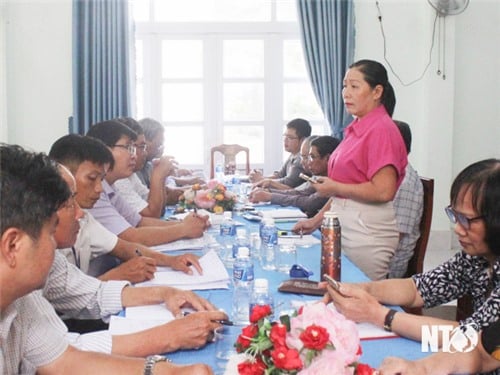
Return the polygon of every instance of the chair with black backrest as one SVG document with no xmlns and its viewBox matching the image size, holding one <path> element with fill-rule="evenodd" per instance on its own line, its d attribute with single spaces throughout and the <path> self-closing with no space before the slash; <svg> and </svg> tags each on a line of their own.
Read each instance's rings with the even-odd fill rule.
<svg viewBox="0 0 500 375">
<path fill-rule="evenodd" d="M 405 277 L 410 277 L 415 274 L 422 273 L 425 255 L 429 238 L 432 220 L 434 188 L 434 179 L 424 177 L 420 177 L 423 187 L 423 210 L 420 225 L 420 236 L 416 243 L 413 255 L 408 264 L 407 271 Z M 414 314 L 422 315 L 422 308 L 405 308 L 405 311 Z"/>
<path fill-rule="evenodd" d="M 215 153 L 219 152 L 223 155 L 225 174 L 234 174 L 236 167 L 236 155 L 241 152 L 243 152 L 246 154 L 246 158 L 245 171 L 247 175 L 250 173 L 249 148 L 236 144 L 220 144 L 222 145 L 215 146 L 211 148 L 211 165 L 210 178 L 213 179 L 214 178 L 215 158 Z"/>
</svg>

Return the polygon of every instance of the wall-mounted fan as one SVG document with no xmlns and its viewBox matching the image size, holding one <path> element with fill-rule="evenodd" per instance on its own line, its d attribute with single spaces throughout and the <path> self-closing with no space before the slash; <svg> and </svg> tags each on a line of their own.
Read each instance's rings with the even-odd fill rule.
<svg viewBox="0 0 500 375">
<path fill-rule="evenodd" d="M 469 3 L 469 0 L 428 0 L 429 4 L 438 12 L 440 16 L 456 15 L 462 13 L 467 7 Z"/>
</svg>

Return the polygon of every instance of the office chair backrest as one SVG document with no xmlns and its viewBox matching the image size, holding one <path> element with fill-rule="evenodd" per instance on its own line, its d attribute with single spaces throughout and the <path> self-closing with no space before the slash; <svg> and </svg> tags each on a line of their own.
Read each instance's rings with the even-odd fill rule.
<svg viewBox="0 0 500 375">
<path fill-rule="evenodd" d="M 420 177 L 423 187 L 423 210 L 420 225 L 420 236 L 416 243 L 413 255 L 409 262 L 405 276 L 406 277 L 410 277 L 415 274 L 423 272 L 423 265 L 431 228 L 433 208 L 434 180 L 430 178 Z M 422 308 L 404 308 L 406 312 L 418 315 L 422 315 Z"/>
</svg>

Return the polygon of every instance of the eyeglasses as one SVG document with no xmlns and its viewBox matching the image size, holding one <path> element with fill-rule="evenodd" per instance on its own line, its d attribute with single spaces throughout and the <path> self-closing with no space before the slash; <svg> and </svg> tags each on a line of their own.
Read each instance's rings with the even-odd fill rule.
<svg viewBox="0 0 500 375">
<path fill-rule="evenodd" d="M 471 223 L 474 221 L 476 221 L 484 218 L 484 216 L 482 215 L 470 218 L 461 213 L 455 210 L 450 206 L 445 207 L 445 209 L 447 215 L 451 222 L 455 224 L 458 223 L 466 230 L 470 229 Z"/>
<path fill-rule="evenodd" d="M 289 141 L 295 140 L 300 138 L 296 136 L 286 135 L 288 134 L 283 134 L 283 138 Z"/>
<path fill-rule="evenodd" d="M 116 144 L 111 147 L 119 147 L 127 150 L 131 155 L 135 155 L 137 147 L 133 144 L 123 145 Z"/>
<path fill-rule="evenodd" d="M 146 152 L 148 147 L 146 143 L 138 145 L 136 144 L 135 146 L 138 152 L 139 151 Z"/>
</svg>

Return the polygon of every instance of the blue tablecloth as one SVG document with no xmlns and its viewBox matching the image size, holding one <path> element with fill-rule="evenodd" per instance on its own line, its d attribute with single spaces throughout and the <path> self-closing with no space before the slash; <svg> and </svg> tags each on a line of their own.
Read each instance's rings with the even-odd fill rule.
<svg viewBox="0 0 500 375">
<path fill-rule="evenodd" d="M 361 340 L 363 352 L 360 362 L 367 363 L 373 367 L 378 367 L 383 359 L 388 356 L 397 356 L 409 359 L 417 359 L 425 356 L 429 353 L 422 353 L 420 343 L 404 338 L 387 338 L 372 340 Z M 274 271 L 265 271 L 259 265 L 255 263 L 255 278 L 267 278 L 269 282 L 269 290 L 274 293 L 275 304 L 284 303 L 293 300 L 306 300 L 319 299 L 319 297 L 282 293 L 277 291 L 279 284 L 290 277 L 286 274 Z M 186 364 L 195 362 L 208 364 L 215 369 L 215 344 L 210 344 L 198 350 L 186 350 L 167 354 L 175 363 Z M 315 245 L 308 248 L 298 247 L 297 252 L 298 263 L 315 272 L 309 279 L 313 280 L 319 280 L 320 260 L 320 245 Z M 232 289 L 227 290 L 221 290 L 199 291 L 198 293 L 204 297 L 209 299 L 212 303 L 230 313 L 231 309 Z M 350 260 L 343 256 L 342 261 L 341 280 L 347 282 L 354 282 L 367 281 L 368 279 Z M 258 223 L 248 221 L 236 215 L 234 219 L 244 223 L 248 231 L 258 231 Z M 290 229 L 293 224 L 287 223 L 278 223 L 280 229 Z M 314 234 L 319 237 L 319 232 Z"/>
</svg>

